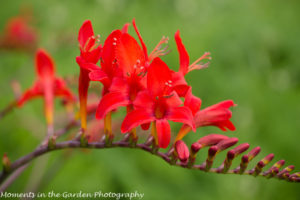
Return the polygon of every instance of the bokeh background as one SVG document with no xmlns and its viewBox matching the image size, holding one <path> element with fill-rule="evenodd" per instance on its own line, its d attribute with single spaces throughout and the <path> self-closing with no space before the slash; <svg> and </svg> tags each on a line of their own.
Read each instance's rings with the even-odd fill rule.
<svg viewBox="0 0 300 200">
<path fill-rule="evenodd" d="M 270 153 L 275 153 L 275 160 L 285 159 L 288 164 L 294 164 L 296 169 L 300 169 L 299 148 L 300 134 L 300 50 L 299 1 L 293 0 L 284 3 L 279 0 L 254 0 L 250 1 L 228 0 L 199 1 L 195 0 L 164 0 L 158 1 L 118 0 L 44 1 L 30 0 L 28 1 L 2 1 L 0 11 L 0 30 L 2 31 L 7 20 L 19 14 L 23 7 L 32 11 L 34 24 L 39 32 L 39 46 L 48 50 L 55 60 L 58 72 L 61 76 L 78 75 L 79 69 L 74 59 L 79 53 L 76 37 L 82 22 L 87 19 L 92 20 L 95 32 L 101 34 L 102 42 L 110 32 L 135 18 L 145 42 L 150 50 L 156 45 L 162 35 L 169 36 L 171 53 L 163 58 L 173 70 L 178 68 L 178 56 L 174 40 L 174 32 L 179 29 L 192 62 L 206 51 L 211 52 L 213 59 L 209 68 L 189 74 L 187 80 L 193 87 L 193 92 L 201 98 L 205 107 L 226 99 L 232 99 L 239 105 L 233 109 L 233 121 L 238 130 L 224 134 L 238 137 L 241 142 L 249 142 L 251 147 L 262 146 L 261 158 Z M 208 174 L 199 171 L 187 170 L 170 166 L 158 158 L 144 152 L 128 149 L 109 149 L 97 151 L 65 151 L 55 152 L 38 159 L 7 189 L 12 192 L 32 191 L 47 192 L 51 191 L 60 192 L 92 192 L 101 190 L 103 192 L 132 192 L 137 191 L 145 194 L 144 199 L 211 199 L 300 199 L 300 185 L 281 181 L 247 176 Z M 41 100 L 35 100 L 21 109 L 17 109 L 0 121 L 0 155 L 7 151 L 10 158 L 14 160 L 35 148 L 46 133 Z M 34 55 L 29 53 L 0 50 L 0 109 L 6 106 L 14 97 L 9 83 L 13 80 L 18 80 L 24 89 L 30 86 L 34 78 Z M 185 137 L 186 142 L 190 144 L 198 138 L 209 133 L 222 133 L 218 128 L 203 128 Z M 57 119 L 56 128 L 60 127 L 64 115 L 58 100 L 56 108 Z M 201 152 L 198 161 L 205 159 L 206 153 Z M 175 125 L 173 129 L 175 133 L 179 127 Z M 222 163 L 221 157 L 216 164 Z"/>
</svg>

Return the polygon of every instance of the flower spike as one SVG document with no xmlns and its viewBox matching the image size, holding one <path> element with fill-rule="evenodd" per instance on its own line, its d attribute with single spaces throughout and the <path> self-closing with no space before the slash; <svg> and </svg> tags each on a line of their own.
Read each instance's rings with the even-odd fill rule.
<svg viewBox="0 0 300 200">
<path fill-rule="evenodd" d="M 169 41 L 164 36 L 149 56 L 144 42 L 134 20 L 132 23 L 140 43 L 128 33 L 129 24 L 125 24 L 122 29 L 112 31 L 106 39 L 102 48 L 99 42 L 100 36 L 95 36 L 91 21 L 86 20 L 81 27 L 78 34 L 78 41 L 81 55 L 75 58 L 80 68 L 78 91 L 79 89 L 81 129 L 74 139 L 61 142 L 57 138 L 77 125 L 77 119 L 79 115 L 74 117 L 70 105 L 75 100 L 62 78 L 56 77 L 54 61 L 44 50 L 39 50 L 36 54 L 36 70 L 37 78 L 32 87 L 20 95 L 18 83 L 14 85 L 13 89 L 18 100 L 13 102 L 0 113 L 0 117 L 6 114 L 16 105 L 20 106 L 30 99 L 43 96 L 45 104 L 45 112 L 48 128 L 48 134 L 43 143 L 32 152 L 11 163 L 6 153 L 2 159 L 3 169 L 0 173 L 0 184 L 11 174 L 13 178 L 21 171 L 35 158 L 51 151 L 70 148 L 102 149 L 119 147 L 124 148 L 140 149 L 161 158 L 169 164 L 184 168 L 200 170 L 205 172 L 214 173 L 249 175 L 255 177 L 274 178 L 291 182 L 300 182 L 300 172 L 291 172 L 296 168 L 292 165 L 284 166 L 286 160 L 280 160 L 271 164 L 275 154 L 270 154 L 258 162 L 253 169 L 247 169 L 248 165 L 261 151 L 261 147 L 256 147 L 246 153 L 250 146 L 247 142 L 232 147 L 238 143 L 238 138 L 217 134 L 210 134 L 202 137 L 189 147 L 182 139 L 190 131 L 203 126 L 214 126 L 223 131 L 229 130 L 234 131 L 235 127 L 231 121 L 232 113 L 230 109 L 236 104 L 230 99 L 205 108 L 201 108 L 202 100 L 192 93 L 192 87 L 185 81 L 185 75 L 190 71 L 207 67 L 209 63 L 203 64 L 199 62 L 205 59 L 210 59 L 210 54 L 206 53 L 190 65 L 189 56 L 182 42 L 179 30 L 175 35 L 175 40 L 179 54 L 179 72 L 173 72 L 165 62 L 158 57 L 166 53 L 167 47 L 162 46 Z M 66 127 L 54 133 L 53 128 L 53 105 L 55 97 L 63 97 L 62 103 L 67 109 L 69 122 Z M 102 96 L 99 104 L 91 100 L 98 98 L 97 94 L 89 95 L 90 101 L 87 106 L 87 98 L 90 80 L 102 83 Z M 112 114 L 116 112 L 119 107 L 126 107 L 127 113 L 123 121 L 117 120 L 117 124 L 112 124 Z M 174 139 L 169 121 L 182 123 L 182 127 Z M 139 125 L 144 131 L 150 129 L 145 141 L 141 144 L 137 129 Z M 208 150 L 207 156 L 202 164 L 197 164 L 196 159 L 206 146 Z M 226 150 L 226 156 L 221 165 L 214 167 L 214 162 L 221 152 Z M 116 141 L 114 128 L 120 126 L 124 134 L 120 140 Z M 92 120 L 87 130 L 87 115 L 95 114 L 97 119 L 105 119 L 102 121 Z M 234 162 L 232 161 L 241 155 L 241 162 L 233 168 Z M 264 169 L 269 162 L 271 167 L 265 170 Z"/>
<path fill-rule="evenodd" d="M 19 99 L 17 103 L 20 108 L 25 102 L 26 102 L 36 97 L 44 97 L 44 107 L 47 124 L 50 132 L 53 132 L 53 114 L 54 96 L 61 97 L 70 102 L 74 102 L 75 98 L 71 92 L 66 86 L 64 82 L 61 78 L 55 76 L 55 68 L 54 63 L 52 59 L 48 53 L 45 50 L 41 49 L 37 51 L 35 61 L 37 79 L 32 87 L 24 92 L 22 96 Z"/>
</svg>

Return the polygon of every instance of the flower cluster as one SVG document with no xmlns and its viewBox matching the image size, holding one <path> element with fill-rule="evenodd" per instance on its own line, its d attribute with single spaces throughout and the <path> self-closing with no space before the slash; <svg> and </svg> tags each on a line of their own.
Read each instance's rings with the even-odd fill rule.
<svg viewBox="0 0 300 200">
<path fill-rule="evenodd" d="M 1 48 L 10 49 L 20 49 L 24 50 L 29 51 L 33 50 L 37 46 L 38 36 L 37 32 L 33 26 L 31 24 L 31 16 L 27 14 L 28 15 L 23 14 L 12 18 L 8 20 L 6 24 L 3 32 L 1 36 L 0 37 L 0 46 Z"/>
<path fill-rule="evenodd" d="M 44 97 L 44 105 L 45 115 L 48 127 L 48 134 L 51 135 L 53 134 L 53 113 L 54 97 L 61 97 L 67 102 L 75 102 L 76 100 L 75 96 L 71 92 L 67 87 L 63 79 L 59 77 L 56 77 L 55 72 L 55 67 L 54 62 L 48 53 L 44 49 L 39 49 L 36 53 L 35 63 L 36 67 L 37 80 L 36 80 L 31 88 L 27 89 L 17 101 L 17 105 L 20 107 L 26 102 L 34 98 L 39 97 Z"/>
<path fill-rule="evenodd" d="M 191 87 L 185 79 L 185 75 L 192 71 L 208 68 L 211 53 L 205 53 L 190 65 L 189 56 L 178 31 L 174 34 L 179 56 L 179 71 L 174 71 L 160 58 L 168 53 L 168 38 L 162 37 L 150 55 L 134 20 L 132 24 L 138 39 L 128 33 L 130 24 L 125 24 L 122 29 L 112 31 L 101 46 L 100 36 L 95 36 L 91 21 L 86 20 L 80 28 L 78 36 L 80 55 L 76 57 L 76 61 L 80 68 L 80 72 L 78 80 L 79 104 L 79 113 L 72 116 L 71 122 L 62 131 L 54 130 L 54 97 L 62 97 L 67 108 L 73 106 L 77 99 L 71 92 L 62 78 L 56 76 L 54 62 L 50 55 L 43 49 L 39 49 L 36 53 L 35 64 L 37 77 L 32 87 L 28 89 L 21 95 L 15 95 L 19 98 L 0 113 L 0 118 L 10 111 L 16 105 L 20 107 L 25 103 L 33 98 L 40 97 L 44 98 L 44 108 L 48 129 L 48 133 L 45 139 L 35 151 L 12 163 L 5 153 L 2 159 L 3 170 L 0 174 L 0 184 L 8 175 L 26 164 L 36 157 L 53 150 L 68 148 L 91 148 L 132 147 L 144 150 L 162 158 L 170 164 L 186 168 L 198 169 L 203 171 L 217 173 L 246 174 L 254 176 L 260 175 L 269 178 L 274 177 L 292 182 L 300 182 L 300 172 L 291 173 L 295 166 L 289 165 L 280 171 L 284 164 L 285 160 L 280 160 L 267 170 L 263 172 L 263 168 L 273 160 L 275 154 L 269 154 L 258 162 L 254 168 L 247 170 L 248 165 L 261 151 L 261 147 L 255 147 L 242 157 L 240 163 L 237 167 L 230 169 L 234 159 L 248 150 L 250 145 L 246 143 L 241 144 L 230 150 L 229 149 L 237 143 L 239 139 L 217 134 L 204 135 L 189 148 L 182 139 L 188 133 L 204 126 L 214 126 L 223 131 L 229 130 L 234 131 L 235 127 L 230 120 L 232 115 L 230 108 L 236 105 L 232 100 L 227 100 L 205 108 L 201 108 L 201 99 L 194 95 Z M 112 128 L 111 117 L 121 107 L 126 107 L 127 112 L 125 117 L 120 122 L 121 132 L 126 135 L 119 141 L 114 141 L 114 134 L 117 123 Z M 56 141 L 58 137 L 77 125 L 78 117 L 81 122 L 81 129 L 78 135 L 70 140 L 60 142 Z M 88 95 L 90 81 L 95 81 L 101 83 L 102 87 L 101 97 Z M 135 129 L 140 126 L 144 130 L 152 129 L 145 143 L 138 142 L 139 135 Z M 208 153 L 205 161 L 201 164 L 196 164 L 197 153 L 208 146 Z M 219 167 L 213 168 L 214 160 L 219 153 L 228 150 L 225 159 Z M 172 139 L 170 121 L 183 124 L 178 133 Z M 19 24 L 16 29 L 23 27 L 21 31 L 26 41 L 28 30 Z M 96 119 L 87 124 L 87 116 L 96 113 Z M 166 148 L 171 147 L 164 154 L 158 148 Z M 12 31 L 9 36 L 15 35 Z"/>
<path fill-rule="evenodd" d="M 178 122 L 183 124 L 181 129 L 176 138 L 175 142 L 182 139 L 189 132 L 203 126 L 217 126 L 223 131 L 236 129 L 230 120 L 231 114 L 229 108 L 235 105 L 231 100 L 225 101 L 204 109 L 200 109 L 201 105 L 201 100 L 192 94 L 192 87 L 185 81 L 185 75 L 193 70 L 206 68 L 210 62 L 200 63 L 204 60 L 210 60 L 210 53 L 204 53 L 201 57 L 190 65 L 189 56 L 182 42 L 179 31 L 176 32 L 175 39 L 179 56 L 179 71 L 173 71 L 169 67 L 160 57 L 168 53 L 166 44 L 169 39 L 164 37 L 149 55 L 146 46 L 136 25 L 135 20 L 131 22 L 139 39 L 139 43 L 134 37 L 128 33 L 129 24 L 125 24 L 123 28 L 119 30 L 114 30 L 106 39 L 102 47 L 100 43 L 100 36 L 95 36 L 90 20 L 84 22 L 79 31 L 78 39 L 80 48 L 80 55 L 75 59 L 80 67 L 79 88 L 81 123 L 82 129 L 86 130 L 86 114 L 88 87 L 90 81 L 98 81 L 103 85 L 102 96 L 97 109 L 96 116 L 97 119 L 104 119 L 105 133 L 111 140 L 113 137 L 111 130 L 111 113 L 115 111 L 120 107 L 127 107 L 127 114 L 123 121 L 121 128 L 121 133 L 130 133 L 130 136 L 133 141 L 137 141 L 136 128 L 140 125 L 145 131 L 151 126 L 151 133 L 157 146 L 161 148 L 167 148 L 171 140 L 171 129 L 168 121 Z M 100 65 L 96 64 L 100 61 Z"/>
</svg>

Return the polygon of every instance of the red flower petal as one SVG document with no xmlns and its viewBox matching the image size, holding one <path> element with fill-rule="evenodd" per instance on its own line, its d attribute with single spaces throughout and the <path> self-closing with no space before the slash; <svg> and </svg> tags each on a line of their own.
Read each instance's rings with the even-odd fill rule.
<svg viewBox="0 0 300 200">
<path fill-rule="evenodd" d="M 181 160 L 179 161 L 186 162 L 188 160 L 189 156 L 189 149 L 185 143 L 181 140 L 178 140 L 175 144 L 175 149 L 177 153 L 178 157 Z"/>
<path fill-rule="evenodd" d="M 170 83 L 170 82 L 172 78 L 171 74 L 171 70 L 169 68 L 161 59 L 157 57 L 153 60 L 148 69 L 147 82 L 147 87 L 150 92 L 152 96 L 156 97 L 159 96 L 168 95 L 170 91 L 170 86 L 166 85 L 166 84 Z"/>
<path fill-rule="evenodd" d="M 152 123 L 144 123 L 146 124 L 141 124 L 141 128 L 144 130 L 148 130 L 151 124 Z"/>
<path fill-rule="evenodd" d="M 182 105 L 183 102 L 182 101 L 178 95 L 174 90 L 169 96 L 163 98 L 165 98 L 165 103 L 166 101 L 167 106 L 172 107 L 177 107 L 181 105 Z"/>
<path fill-rule="evenodd" d="M 161 120 L 156 120 L 156 127 L 158 139 L 158 143 L 160 148 L 167 148 L 170 142 L 171 136 L 171 131 L 170 126 L 167 120 L 165 119 L 159 119 Z"/>
<path fill-rule="evenodd" d="M 89 71 L 100 70 L 100 67 L 97 65 L 91 62 L 87 62 L 83 57 L 79 56 L 77 56 L 76 59 L 76 61 L 80 67 Z"/>
<path fill-rule="evenodd" d="M 101 56 L 102 48 L 100 44 L 98 47 L 90 51 L 81 51 L 81 56 L 85 61 L 85 62 L 89 63 L 93 63 L 96 64 L 99 60 Z"/>
<path fill-rule="evenodd" d="M 116 56 L 118 62 L 120 67 L 122 68 L 125 77 L 126 76 L 128 75 L 129 72 L 130 76 L 135 71 L 139 69 L 140 71 L 142 66 L 144 70 L 145 66 L 145 57 L 141 48 L 133 37 L 126 33 L 124 33 L 121 37 L 119 43 L 117 43 Z"/>
<path fill-rule="evenodd" d="M 148 61 L 148 56 L 147 49 L 145 43 L 144 43 L 140 33 L 136 25 L 135 20 L 134 18 L 132 22 L 132 23 L 137 35 L 138 35 L 138 37 L 140 41 L 144 52 L 145 60 Z"/>
<path fill-rule="evenodd" d="M 24 93 L 19 99 L 17 103 L 17 104 L 20 108 L 26 101 L 27 103 L 27 101 L 32 99 L 43 95 L 42 88 L 42 86 L 40 82 L 38 80 L 32 87 L 24 92 Z"/>
<path fill-rule="evenodd" d="M 55 78 L 54 86 L 54 90 L 55 96 L 60 96 L 71 102 L 74 102 L 76 99 L 74 95 L 72 93 L 66 86 L 65 82 L 61 78 L 57 78 L 56 80 Z"/>
<path fill-rule="evenodd" d="M 195 114 L 195 113 L 199 111 L 201 106 L 201 99 L 197 97 L 195 97 L 192 93 L 192 88 L 190 87 L 186 94 L 185 98 L 184 105 L 190 108 L 194 116 Z"/>
<path fill-rule="evenodd" d="M 186 94 L 186 93 L 190 87 L 187 83 L 184 77 L 183 73 L 179 72 L 173 72 L 172 75 L 173 88 L 177 93 L 180 97 L 184 97 Z"/>
<path fill-rule="evenodd" d="M 49 54 L 44 50 L 43 49 L 39 49 L 36 54 L 36 71 L 39 77 L 42 78 L 49 77 L 53 77 L 55 72 L 54 62 L 53 61 Z"/>
<path fill-rule="evenodd" d="M 139 125 L 149 123 L 155 120 L 155 118 L 153 114 L 150 109 L 136 109 L 127 114 L 123 122 L 121 127 L 121 131 L 122 133 L 126 133 L 128 132 Z"/>
<path fill-rule="evenodd" d="M 113 92 L 109 93 L 106 93 L 108 94 L 104 95 L 102 99 L 101 99 L 96 112 L 96 117 L 97 119 L 101 119 L 104 118 L 107 113 L 120 107 L 121 106 L 127 106 L 130 102 L 127 96 L 120 92 Z"/>
<path fill-rule="evenodd" d="M 91 22 L 90 20 L 86 20 L 82 25 L 80 29 L 79 28 L 78 40 L 81 47 L 82 48 L 84 47 L 86 43 L 89 38 L 89 37 L 94 36 L 94 34 Z"/>
<path fill-rule="evenodd" d="M 227 100 L 223 101 L 209 107 L 211 111 L 212 110 L 215 109 L 219 109 L 223 108 L 224 109 L 228 109 L 233 106 L 237 106 L 236 105 L 232 100 Z"/>
<path fill-rule="evenodd" d="M 104 80 L 108 78 L 105 72 L 104 72 L 99 68 L 96 70 L 92 71 L 89 73 L 89 77 L 91 81 L 98 81 L 102 82 Z"/>
<path fill-rule="evenodd" d="M 117 43 L 119 43 L 120 38 L 122 34 L 123 33 L 119 30 L 115 30 L 108 36 L 104 43 L 104 44 L 102 52 L 102 60 L 101 65 L 104 72 L 111 78 L 113 77 L 115 73 L 116 63 L 116 51 Z"/>
<path fill-rule="evenodd" d="M 193 130 L 194 132 L 195 130 L 195 125 L 193 117 L 191 110 L 187 107 L 183 107 L 185 106 L 181 107 L 177 107 L 169 108 L 165 116 L 166 119 L 176 122 L 181 122 L 181 123 L 189 125 Z"/>
<path fill-rule="evenodd" d="M 129 92 L 129 86 L 127 82 L 127 81 L 122 78 L 121 78 L 115 77 L 117 78 L 114 78 L 109 89 L 111 93 L 112 92 L 121 92 L 125 94 L 128 94 Z"/>
<path fill-rule="evenodd" d="M 143 91 L 139 92 L 133 104 L 134 104 L 135 108 L 145 108 L 150 109 L 154 106 L 154 102 L 152 97 L 146 89 L 145 91 Z"/>
<path fill-rule="evenodd" d="M 179 71 L 183 73 L 184 76 L 188 71 L 189 61 L 189 56 L 183 44 L 181 39 L 179 29 L 175 34 L 175 39 L 177 47 L 177 49 L 179 53 L 180 64 L 180 68 Z"/>
<path fill-rule="evenodd" d="M 128 23 L 126 23 L 122 28 L 122 33 L 128 33 L 128 28 L 130 24 Z"/>
<path fill-rule="evenodd" d="M 195 116 L 195 121 L 196 127 L 207 126 L 216 126 L 220 128 L 221 130 L 226 131 L 226 127 L 227 128 L 232 131 L 236 129 L 230 120 L 232 113 L 229 109 L 231 106 L 235 106 L 235 105 L 232 100 L 227 100 L 206 108 L 197 112 Z"/>
</svg>

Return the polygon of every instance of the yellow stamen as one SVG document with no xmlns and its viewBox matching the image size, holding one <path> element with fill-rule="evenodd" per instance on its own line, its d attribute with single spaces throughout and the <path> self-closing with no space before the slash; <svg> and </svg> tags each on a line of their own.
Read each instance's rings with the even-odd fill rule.
<svg viewBox="0 0 300 200">
<path fill-rule="evenodd" d="M 188 72 L 189 72 L 196 69 L 203 69 L 208 67 L 209 63 L 210 62 L 203 64 L 198 64 L 201 60 L 206 59 L 211 60 L 211 57 L 209 56 L 210 54 L 209 52 L 205 52 L 203 55 L 194 62 L 188 67 Z"/>
<path fill-rule="evenodd" d="M 167 44 L 169 39 L 168 37 L 163 36 L 162 38 L 152 51 L 149 56 L 149 61 L 153 60 L 154 58 L 168 54 L 171 51 L 167 51 L 168 49 L 168 45 L 167 45 L 163 48 L 162 49 L 163 44 Z"/>
</svg>

